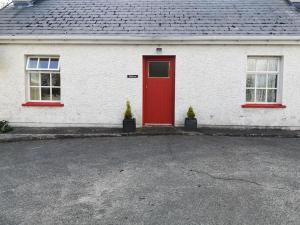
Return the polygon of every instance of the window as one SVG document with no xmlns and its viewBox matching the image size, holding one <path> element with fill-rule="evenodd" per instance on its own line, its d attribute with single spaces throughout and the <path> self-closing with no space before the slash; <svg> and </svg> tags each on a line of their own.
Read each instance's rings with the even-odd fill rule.
<svg viewBox="0 0 300 225">
<path fill-rule="evenodd" d="M 280 73 L 280 57 L 248 57 L 247 75 L 246 86 L 246 102 L 251 103 L 276 103 L 278 100 L 278 84 Z"/>
<path fill-rule="evenodd" d="M 169 77 L 169 62 L 149 62 L 149 77 L 156 77 L 160 78 L 165 77 Z"/>
<path fill-rule="evenodd" d="M 60 75 L 59 62 L 59 58 L 55 57 L 28 57 L 26 67 L 27 74 L 29 86 L 28 97 L 30 101 L 61 101 L 61 88 Z"/>
</svg>

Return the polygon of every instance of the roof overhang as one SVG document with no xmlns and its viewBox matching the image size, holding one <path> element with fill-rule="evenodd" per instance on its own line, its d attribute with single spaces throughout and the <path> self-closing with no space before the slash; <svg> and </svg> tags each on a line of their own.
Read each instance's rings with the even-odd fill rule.
<svg viewBox="0 0 300 225">
<path fill-rule="evenodd" d="M 165 37 L 159 36 L 103 36 L 71 35 L 47 36 L 0 36 L 0 44 L 117 44 L 124 45 L 128 44 L 153 45 L 161 44 L 172 45 L 184 44 L 189 45 L 197 44 L 198 45 L 202 44 L 209 45 L 222 45 L 226 44 L 239 45 L 276 45 L 280 44 L 287 45 L 300 45 L 300 36 L 163 36 Z"/>
</svg>

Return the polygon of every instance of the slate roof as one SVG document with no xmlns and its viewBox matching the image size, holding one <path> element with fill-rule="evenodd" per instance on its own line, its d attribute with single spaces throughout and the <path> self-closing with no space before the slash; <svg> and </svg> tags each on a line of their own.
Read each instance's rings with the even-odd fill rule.
<svg viewBox="0 0 300 225">
<path fill-rule="evenodd" d="M 244 36 L 248 35 L 253 36 L 273 36 L 277 35 L 288 36 L 295 36 L 300 35 L 300 12 L 286 0 L 37 0 L 32 7 L 20 9 L 11 6 L 0 11 L 0 35 L 97 35 L 102 36 L 106 35 L 111 36 L 117 35 L 132 36 Z"/>
</svg>

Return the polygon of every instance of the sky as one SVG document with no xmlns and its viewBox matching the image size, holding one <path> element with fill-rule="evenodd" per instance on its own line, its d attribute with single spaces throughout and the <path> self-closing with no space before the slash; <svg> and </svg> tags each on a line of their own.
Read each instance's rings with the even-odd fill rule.
<svg viewBox="0 0 300 225">
<path fill-rule="evenodd" d="M 0 0 L 0 8 L 4 6 L 4 4 L 5 6 L 7 2 L 10 2 L 10 0 Z"/>
</svg>

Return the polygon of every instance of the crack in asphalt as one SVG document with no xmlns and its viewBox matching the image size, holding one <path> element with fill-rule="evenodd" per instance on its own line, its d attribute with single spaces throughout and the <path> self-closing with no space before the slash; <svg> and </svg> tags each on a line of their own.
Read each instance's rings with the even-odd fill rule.
<svg viewBox="0 0 300 225">
<path fill-rule="evenodd" d="M 263 186 L 263 185 L 254 181 L 249 180 L 241 178 L 226 177 L 222 177 L 216 176 L 204 171 L 195 170 L 191 169 L 190 171 L 192 172 L 196 172 L 197 173 L 206 175 L 214 179 L 218 180 L 231 181 L 235 181 L 247 183 L 254 184 L 258 186 Z"/>
<path fill-rule="evenodd" d="M 275 189 L 280 190 L 290 191 L 292 190 L 282 187 L 267 186 L 263 184 L 253 181 L 241 178 L 228 177 L 224 177 L 216 176 L 204 171 L 198 170 L 190 169 L 191 172 L 196 172 L 194 173 L 202 174 L 208 176 L 213 179 L 227 181 L 235 181 L 245 183 L 254 184 L 254 185 L 263 187 Z"/>
<path fill-rule="evenodd" d="M 288 188 L 284 187 L 276 187 L 262 184 L 255 181 L 250 180 L 242 178 L 228 177 L 217 176 L 209 173 L 205 171 L 200 170 L 190 169 L 190 172 L 194 172 L 200 174 L 205 175 L 211 178 L 216 180 L 229 181 L 234 181 L 238 182 L 251 184 L 265 188 L 269 188 L 278 190 L 291 191 L 295 191 Z M 171 158 L 171 160 L 175 161 L 176 159 L 175 154 L 173 154 L 172 149 L 170 146 L 168 149 L 167 147 L 167 152 L 170 154 Z M 182 169 L 186 170 L 188 168 L 182 167 Z M 299 191 L 299 189 L 295 190 L 298 191 Z"/>
</svg>

